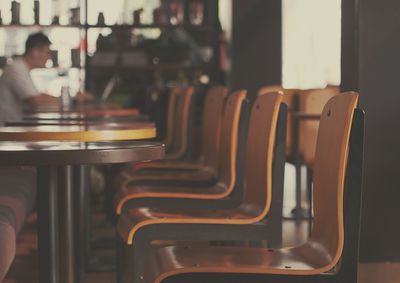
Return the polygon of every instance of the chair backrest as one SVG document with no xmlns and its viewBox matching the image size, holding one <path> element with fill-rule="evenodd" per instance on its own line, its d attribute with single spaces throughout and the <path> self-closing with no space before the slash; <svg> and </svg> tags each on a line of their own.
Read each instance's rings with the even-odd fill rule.
<svg viewBox="0 0 400 283">
<path fill-rule="evenodd" d="M 256 217 L 260 220 L 265 217 L 269 210 L 271 205 L 272 193 L 272 170 L 273 154 L 275 143 L 275 139 L 279 110 L 283 97 L 282 93 L 276 92 L 258 96 L 253 104 L 250 116 L 246 148 L 245 167 L 244 200 L 240 207 L 244 210 L 254 213 Z"/>
<path fill-rule="evenodd" d="M 331 260 L 331 266 L 334 267 L 338 262 L 342 254 L 344 242 L 344 224 L 343 209 L 344 187 L 345 175 L 347 163 L 349 146 L 349 141 L 354 112 L 358 101 L 358 94 L 353 92 L 349 92 L 334 97 L 328 101 L 322 113 L 319 129 L 316 148 L 314 172 L 314 196 L 313 200 L 314 214 L 313 228 L 309 242 L 324 249 L 327 255 Z"/>
<path fill-rule="evenodd" d="M 227 87 L 219 86 L 218 87 L 214 87 L 208 91 L 205 101 L 202 115 L 203 119 L 202 124 L 202 157 L 205 164 L 216 171 L 218 170 L 219 158 L 220 142 L 222 122 L 224 111 L 225 100 L 228 93 Z"/>
<path fill-rule="evenodd" d="M 177 158 L 183 157 L 188 148 L 188 140 L 190 120 L 190 110 L 194 93 L 194 87 L 187 87 L 178 94 L 176 100 L 176 106 L 174 116 L 174 134 L 172 146 L 170 152 L 172 154 Z"/>
<path fill-rule="evenodd" d="M 298 90 L 296 89 L 285 89 L 281 86 L 275 85 L 271 86 L 266 86 L 260 89 L 258 93 L 258 95 L 262 95 L 273 92 L 281 92 L 283 93 L 283 97 L 282 102 L 286 104 L 289 110 L 287 114 L 286 121 L 287 119 L 286 132 L 286 155 L 290 157 L 291 155 L 292 157 L 293 149 L 293 118 L 290 112 L 292 112 L 291 111 L 293 107 L 293 97 L 297 94 Z"/>
<path fill-rule="evenodd" d="M 167 125 L 166 136 L 164 142 L 165 146 L 165 150 L 168 152 L 171 148 L 173 144 L 174 136 L 174 124 L 176 112 L 176 106 L 177 98 L 182 89 L 179 88 L 173 88 L 170 92 L 168 101 L 167 112 Z"/>
<path fill-rule="evenodd" d="M 299 107 L 298 111 L 303 113 L 310 114 L 321 114 L 324 107 L 327 102 L 331 98 L 341 93 L 338 87 L 328 87 L 323 89 L 316 89 L 300 91 L 299 94 Z M 299 121 L 299 132 L 298 143 L 299 153 L 302 158 L 304 163 L 309 167 L 313 167 L 314 163 L 314 156 L 319 124 L 319 120 L 312 120 L 306 119 Z"/>
<path fill-rule="evenodd" d="M 236 173 L 238 145 L 239 126 L 243 104 L 246 98 L 247 93 L 244 89 L 236 92 L 229 96 L 225 104 L 224 116 L 223 116 L 221 133 L 219 163 L 219 181 L 225 184 L 228 188 L 228 192 L 232 191 L 236 181 Z"/>
</svg>

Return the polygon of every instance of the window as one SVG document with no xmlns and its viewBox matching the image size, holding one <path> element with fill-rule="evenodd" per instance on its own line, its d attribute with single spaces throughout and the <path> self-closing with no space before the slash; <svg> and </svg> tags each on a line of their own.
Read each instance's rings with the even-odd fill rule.
<svg viewBox="0 0 400 283">
<path fill-rule="evenodd" d="M 282 38 L 283 53 L 282 82 L 285 88 L 322 88 L 328 85 L 340 85 L 340 58 L 341 36 L 341 0 L 282 0 L 283 21 Z"/>
</svg>

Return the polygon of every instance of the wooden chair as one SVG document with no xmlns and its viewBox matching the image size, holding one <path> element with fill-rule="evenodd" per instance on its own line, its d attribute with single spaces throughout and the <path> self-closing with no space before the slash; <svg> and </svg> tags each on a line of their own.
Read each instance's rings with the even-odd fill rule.
<svg viewBox="0 0 400 283">
<path fill-rule="evenodd" d="M 305 165 L 306 165 L 312 168 L 314 164 L 314 159 L 319 123 L 319 117 L 323 110 L 325 104 L 333 97 L 340 94 L 339 88 L 335 87 L 328 87 L 324 89 L 317 89 L 302 91 L 299 92 L 299 112 L 297 116 L 299 129 L 298 145 L 299 149 L 299 153 Z"/>
<path fill-rule="evenodd" d="M 293 118 L 291 114 L 292 109 L 293 105 L 293 98 L 296 94 L 299 91 L 295 89 L 284 89 L 282 86 L 278 85 L 272 85 L 270 86 L 265 86 L 259 90 L 258 95 L 262 95 L 266 93 L 275 92 L 281 92 L 283 93 L 283 97 L 282 102 L 286 104 L 288 109 L 287 113 L 286 122 L 287 120 L 286 129 L 286 155 L 289 159 L 291 155 L 292 157 L 293 149 L 293 140 L 292 136 L 293 126 Z"/>
<path fill-rule="evenodd" d="M 292 96 L 291 103 L 291 110 L 288 115 L 291 120 L 290 130 L 291 142 L 291 154 L 288 159 L 296 167 L 296 206 L 293 212 L 297 218 L 311 217 L 310 209 L 307 211 L 303 209 L 301 205 L 302 201 L 301 197 L 302 193 L 301 183 L 303 183 L 301 169 L 304 164 L 307 168 L 307 177 L 306 182 L 307 186 L 307 200 L 311 206 L 312 192 L 312 170 L 314 162 L 314 157 L 320 117 L 325 104 L 333 97 L 340 94 L 339 88 L 335 87 L 329 87 L 322 89 L 316 89 L 296 91 Z"/>
<path fill-rule="evenodd" d="M 315 157 L 315 173 L 314 222 L 311 237 L 306 243 L 295 247 L 275 249 L 224 247 L 192 247 L 179 245 L 155 248 L 141 281 L 147 283 L 172 282 L 176 283 L 189 282 L 193 283 L 204 282 L 228 282 L 232 283 L 247 282 L 297 282 L 320 283 L 330 282 L 357 283 L 357 272 L 362 180 L 362 167 L 364 120 L 364 113 L 355 107 L 359 96 L 355 93 L 346 93 L 335 97 L 328 102 L 322 113 Z"/>
<path fill-rule="evenodd" d="M 169 181 L 174 184 L 179 183 L 185 184 L 195 182 L 201 182 L 210 183 L 215 182 L 218 176 L 220 134 L 225 101 L 227 94 L 227 88 L 220 86 L 213 88 L 207 93 L 203 110 L 202 141 L 202 152 L 200 158 L 192 161 L 173 160 L 164 162 L 151 163 L 145 163 L 139 164 L 129 171 L 124 171 L 124 174 L 118 177 L 117 187 L 124 187 L 135 181 L 143 180 L 154 181 L 158 183 L 162 182 L 164 184 Z"/>
<path fill-rule="evenodd" d="M 154 240 L 216 240 L 252 240 L 265 239 L 280 246 L 281 235 L 280 231 L 281 225 L 272 229 L 273 221 L 266 218 L 274 205 L 281 204 L 282 200 L 275 196 L 272 187 L 282 186 L 283 176 L 283 164 L 284 158 L 280 158 L 284 153 L 284 139 L 280 141 L 279 147 L 274 147 L 277 133 L 278 115 L 283 94 L 273 93 L 268 95 L 258 96 L 252 108 L 248 130 L 245 161 L 245 171 L 242 200 L 237 206 L 233 207 L 211 209 L 209 206 L 185 208 L 178 207 L 164 208 L 143 208 L 131 209 L 120 216 L 117 227 L 119 238 L 119 282 L 140 282 L 150 242 Z M 285 132 L 280 130 L 279 136 Z M 281 210 L 274 212 L 282 214 Z M 274 159 L 274 172 L 272 170 Z M 274 152 L 278 155 L 274 157 Z"/>
<path fill-rule="evenodd" d="M 123 210 L 128 210 L 138 206 L 138 200 L 145 206 L 149 206 L 146 201 L 153 198 L 153 206 L 157 207 L 165 205 L 169 202 L 163 199 L 170 199 L 215 200 L 225 198 L 231 194 L 234 189 L 237 182 L 237 160 L 238 152 L 244 145 L 239 146 L 239 135 L 240 123 L 244 127 L 246 116 L 242 111 L 246 103 L 246 91 L 241 90 L 231 95 L 227 100 L 222 123 L 220 148 L 219 165 L 218 160 L 215 156 L 209 156 L 209 162 L 215 163 L 212 166 L 220 166 L 219 170 L 220 174 L 217 180 L 210 184 L 206 184 L 195 186 L 185 185 L 187 186 L 155 185 L 143 185 L 133 182 L 129 182 L 124 186 L 119 187 L 115 198 L 116 214 L 120 215 Z M 186 201 L 179 204 L 174 202 L 173 206 L 183 206 L 190 207 L 192 204 Z M 209 145 L 214 150 L 216 141 L 213 137 Z M 189 179 L 191 174 L 187 173 Z M 156 206 L 154 203 L 158 199 Z M 214 100 L 209 100 L 210 103 Z M 218 101 L 222 102 L 219 98 Z"/>
<path fill-rule="evenodd" d="M 174 88 L 171 92 L 168 103 L 167 120 L 167 133 L 164 141 L 166 148 L 166 157 L 161 161 L 156 161 L 137 163 L 128 165 L 125 170 L 129 171 L 144 167 L 149 168 L 156 167 L 158 163 L 162 163 L 168 160 L 182 159 L 186 158 L 190 155 L 191 131 L 191 112 L 191 108 L 193 105 L 194 87 L 187 87 L 186 89 Z"/>
<path fill-rule="evenodd" d="M 293 211 L 293 215 L 297 218 L 311 218 L 311 208 L 303 209 L 302 204 L 302 189 L 301 184 L 303 183 L 301 169 L 303 165 L 307 165 L 307 177 L 306 182 L 307 196 L 307 200 L 311 207 L 312 193 L 312 169 L 315 151 L 316 140 L 317 136 L 320 116 L 325 105 L 330 98 L 340 94 L 339 87 L 329 87 L 321 89 L 309 89 L 305 90 L 293 89 L 284 89 L 280 85 L 264 86 L 260 91 L 262 93 L 273 91 L 280 91 L 284 92 L 283 101 L 288 107 L 286 132 L 286 153 L 287 161 L 295 166 L 296 170 L 295 178 L 296 192 L 296 205 Z"/>
<path fill-rule="evenodd" d="M 194 87 L 188 87 L 181 92 L 177 97 L 174 119 L 174 123 L 173 128 L 174 134 L 173 141 L 168 153 L 166 155 L 165 159 L 173 160 L 174 159 L 187 158 L 189 154 L 190 147 L 189 147 L 191 135 L 191 108 L 193 99 L 194 91 Z"/>
<path fill-rule="evenodd" d="M 177 105 L 177 98 L 180 93 L 181 93 L 181 89 L 179 88 L 173 88 L 170 93 L 168 101 L 167 110 L 167 125 L 166 134 L 165 138 L 163 142 L 165 144 L 165 148 L 166 152 L 170 151 L 172 147 L 174 139 L 174 127 L 175 117 Z"/>
</svg>

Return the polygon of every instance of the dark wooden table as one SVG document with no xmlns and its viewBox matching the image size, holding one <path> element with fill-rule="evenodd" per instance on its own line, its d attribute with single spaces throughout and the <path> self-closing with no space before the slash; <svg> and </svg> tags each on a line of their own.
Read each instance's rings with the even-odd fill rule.
<svg viewBox="0 0 400 283">
<path fill-rule="evenodd" d="M 118 124 L 113 126 L 100 124 L 92 125 L 66 125 L 19 127 L 0 127 L 0 164 L 5 166 L 26 165 L 39 166 L 38 173 L 39 256 L 40 282 L 59 282 L 60 278 L 63 278 L 62 282 L 79 282 L 81 278 L 82 256 L 74 256 L 82 251 L 78 248 L 83 245 L 74 239 L 74 227 L 82 227 L 86 225 L 83 219 L 74 220 L 74 210 L 79 215 L 85 215 L 85 200 L 84 196 L 86 189 L 83 183 L 75 184 L 75 180 L 81 180 L 84 173 L 85 165 L 120 163 L 163 158 L 164 150 L 162 144 L 124 143 L 93 143 L 89 144 L 85 142 L 129 141 L 153 138 L 156 136 L 156 130 L 153 123 L 135 123 L 128 126 Z M 73 209 L 73 190 L 77 196 L 76 201 L 77 209 Z M 80 261 L 77 266 L 73 263 L 76 258 Z M 84 230 L 79 228 L 81 236 Z M 61 214 L 58 218 L 58 208 Z M 71 188 L 75 186 L 75 190 Z"/>
<path fill-rule="evenodd" d="M 121 163 L 146 160 L 161 159 L 164 155 L 164 148 L 162 144 L 145 142 L 84 143 L 76 142 L 0 142 L 0 166 L 36 166 L 38 171 L 37 178 L 38 204 L 39 265 L 39 283 L 78 282 L 75 262 L 75 239 L 74 227 L 80 227 L 74 224 L 74 199 L 73 166 Z"/>
</svg>

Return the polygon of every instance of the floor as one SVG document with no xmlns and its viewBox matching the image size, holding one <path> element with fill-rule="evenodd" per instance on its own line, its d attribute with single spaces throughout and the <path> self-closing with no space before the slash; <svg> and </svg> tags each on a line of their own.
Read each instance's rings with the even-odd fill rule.
<svg viewBox="0 0 400 283">
<path fill-rule="evenodd" d="M 28 220 L 26 225 L 19 237 L 17 247 L 17 256 L 4 282 L 2 283 L 36 283 L 38 275 L 37 272 L 37 250 L 36 223 L 36 218 L 33 214 Z M 358 283 L 400 283 L 400 263 L 374 263 L 370 264 L 359 264 L 359 278 Z M 298 245 L 307 240 L 309 228 L 308 223 L 304 221 L 300 222 L 296 222 L 292 220 L 285 220 L 283 228 L 283 246 L 290 246 Z M 114 235 L 114 230 L 112 225 L 107 222 L 103 214 L 96 212 L 93 217 L 93 234 L 103 238 L 111 238 L 110 241 L 113 242 L 112 236 Z M 116 282 L 114 272 L 86 272 L 85 283 L 111 283 Z M 294 204 L 294 196 L 293 191 L 289 188 L 293 188 L 293 184 L 285 179 L 285 201 L 284 214 L 290 215 L 291 208 Z M 102 256 L 106 254 L 111 259 L 115 258 L 113 249 L 96 249 L 93 254 Z M 294 174 L 294 167 L 286 166 L 286 176 Z M 288 179 L 293 181 L 293 178 Z"/>
<path fill-rule="evenodd" d="M 37 241 L 35 225 L 35 217 L 31 217 L 21 234 L 18 241 L 17 256 L 4 282 L 3 283 L 37 283 Z M 376 263 L 372 264 L 359 264 L 359 278 L 358 283 L 400 283 L 400 263 Z M 307 238 L 308 227 L 305 223 L 297 224 L 293 221 L 286 220 L 284 224 L 284 245 L 295 245 Z M 116 282 L 114 272 L 88 272 L 86 275 L 86 283 L 111 283 Z M 111 227 L 106 228 L 97 229 L 102 235 L 111 236 L 113 232 Z M 112 250 L 104 251 L 104 250 L 97 253 L 104 253 L 113 254 Z"/>
</svg>

